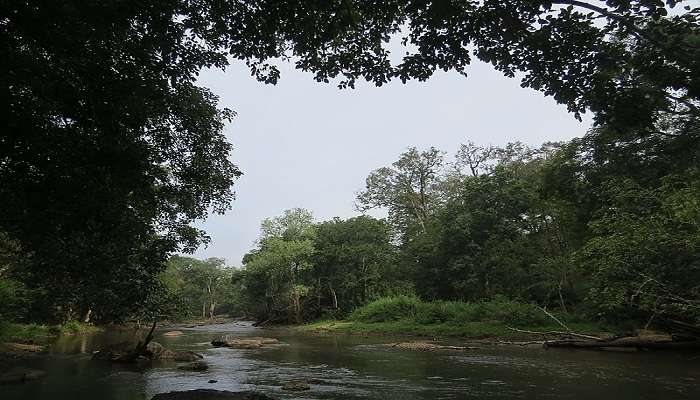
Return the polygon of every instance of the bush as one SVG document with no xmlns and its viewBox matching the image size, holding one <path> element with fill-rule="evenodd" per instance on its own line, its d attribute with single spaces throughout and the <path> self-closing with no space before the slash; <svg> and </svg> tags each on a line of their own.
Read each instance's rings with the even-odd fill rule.
<svg viewBox="0 0 700 400">
<path fill-rule="evenodd" d="M 418 298 L 407 296 L 390 297 L 381 298 L 355 310 L 351 314 L 349 318 L 351 320 L 363 322 L 382 322 L 393 321 L 415 317 L 418 305 L 421 303 Z"/>
<path fill-rule="evenodd" d="M 382 298 L 357 309 L 348 318 L 353 321 L 369 323 L 386 322 L 402 320 L 409 320 L 421 325 L 442 324 L 458 325 L 467 323 L 487 321 L 500 322 L 511 325 L 520 325 L 535 326 L 549 323 L 547 316 L 535 306 L 531 304 L 517 302 L 501 297 L 485 302 L 473 303 L 454 301 L 442 301 L 424 302 L 414 297 L 404 296 Z"/>
<path fill-rule="evenodd" d="M 542 325 L 551 322 L 546 315 L 533 304 L 516 302 L 502 297 L 498 297 L 488 302 L 481 303 L 483 310 L 482 318 L 486 320 L 500 321 L 514 325 Z"/>
</svg>

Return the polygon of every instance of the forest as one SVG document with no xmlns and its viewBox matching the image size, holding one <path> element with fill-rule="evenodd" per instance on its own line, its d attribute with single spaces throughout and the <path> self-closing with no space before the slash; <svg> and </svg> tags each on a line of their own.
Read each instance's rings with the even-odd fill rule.
<svg viewBox="0 0 700 400">
<path fill-rule="evenodd" d="M 640 327 L 671 320 L 697 326 L 700 320 L 700 10 L 689 1 L 611 0 L 601 2 L 528 0 L 429 2 L 423 1 L 255 2 L 169 0 L 154 2 L 91 2 L 5 3 L 0 11 L 0 41 L 3 83 L 0 150 L 0 320 L 27 323 L 120 323 L 228 313 L 273 322 L 296 323 L 322 318 L 345 318 L 373 301 L 388 297 L 410 301 L 451 301 L 536 306 L 593 320 L 630 321 Z M 225 267 L 219 259 L 200 261 L 185 257 L 210 239 L 194 222 L 231 209 L 234 182 L 242 173 L 230 158 L 232 147 L 222 132 L 236 112 L 222 107 L 212 91 L 195 83 L 202 68 L 224 68 L 235 60 L 244 62 L 253 77 L 270 85 L 282 78 L 274 61 L 289 61 L 321 82 L 331 82 L 348 91 L 361 79 L 380 86 L 392 80 L 427 80 L 438 70 L 465 74 L 475 58 L 566 106 L 575 118 L 590 112 L 595 123 L 583 138 L 531 148 L 516 141 L 504 147 L 481 146 L 467 141 L 450 156 L 438 149 L 407 149 L 395 162 L 370 173 L 355 202 L 359 213 L 379 209 L 387 218 L 366 216 L 317 222 L 308 210 L 292 209 L 262 222 L 259 240 L 240 266 Z M 386 49 L 392 37 L 401 37 L 408 51 L 397 60 Z"/>
<path fill-rule="evenodd" d="M 223 279 L 229 281 L 228 312 L 254 317 L 259 321 L 295 323 L 322 318 L 345 318 L 359 308 L 382 298 L 402 296 L 429 301 L 453 301 L 476 303 L 499 301 L 506 307 L 532 304 L 589 319 L 643 326 L 668 320 L 698 321 L 700 282 L 700 184 L 695 158 L 699 148 L 684 147 L 669 158 L 667 151 L 680 147 L 673 136 L 645 148 L 649 153 L 633 164 L 621 149 L 611 157 L 595 145 L 603 131 L 597 130 L 569 143 L 548 143 L 534 149 L 516 142 L 502 148 L 466 143 L 448 160 L 443 152 L 433 148 L 421 151 L 411 147 L 391 165 L 371 172 L 356 200 L 358 210 L 388 209 L 386 220 L 364 215 L 352 218 L 315 222 L 310 211 L 295 208 L 262 222 L 257 247 L 245 256 L 242 268 L 231 269 Z M 525 307 L 515 308 L 522 320 L 547 318 Z M 176 267 L 183 259 L 177 258 L 170 262 Z"/>
</svg>

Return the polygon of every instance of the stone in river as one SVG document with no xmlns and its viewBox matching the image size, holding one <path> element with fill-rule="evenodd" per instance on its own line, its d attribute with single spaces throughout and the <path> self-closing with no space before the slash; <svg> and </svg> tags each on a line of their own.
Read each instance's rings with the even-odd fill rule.
<svg viewBox="0 0 700 400">
<path fill-rule="evenodd" d="M 208 365 L 206 362 L 202 361 L 194 361 L 187 364 L 178 367 L 178 369 L 184 370 L 195 371 L 204 371 L 208 369 Z"/>
<path fill-rule="evenodd" d="M 199 360 L 203 358 L 203 356 L 197 353 L 190 351 L 185 351 L 181 352 L 177 352 L 175 355 L 174 360 L 176 361 L 187 362 L 191 362 Z"/>
<path fill-rule="evenodd" d="M 226 347 L 242 349 L 254 349 L 262 347 L 264 345 L 278 343 L 278 340 L 273 338 L 257 337 L 240 337 L 231 339 L 225 338 L 219 338 L 212 340 L 211 344 L 215 347 Z"/>
<path fill-rule="evenodd" d="M 308 383 L 304 381 L 292 381 L 285 383 L 282 388 L 283 390 L 292 391 L 301 391 L 310 390 L 310 387 Z"/>
</svg>

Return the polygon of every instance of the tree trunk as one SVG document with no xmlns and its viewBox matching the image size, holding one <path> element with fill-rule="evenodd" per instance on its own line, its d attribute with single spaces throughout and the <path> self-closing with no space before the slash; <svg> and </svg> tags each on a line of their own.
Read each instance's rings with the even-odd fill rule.
<svg viewBox="0 0 700 400">
<path fill-rule="evenodd" d="M 299 293 L 295 293 L 295 322 L 300 324 L 301 320 L 301 312 L 300 297 Z"/>
<path fill-rule="evenodd" d="M 332 304 L 332 308 L 334 309 L 338 309 L 338 302 L 336 293 L 332 286 L 331 286 L 329 282 L 329 289 L 331 294 Z"/>
<path fill-rule="evenodd" d="M 367 273 L 365 261 L 365 257 L 363 255 L 362 259 L 363 287 L 363 303 L 367 302 L 368 295 L 367 290 Z"/>
<path fill-rule="evenodd" d="M 153 334 L 157 324 L 155 319 L 152 324 L 151 328 L 144 341 L 139 341 L 134 351 L 128 355 L 124 361 L 131 362 L 135 361 L 141 356 L 146 354 L 146 350 L 148 345 L 153 339 Z"/>
<path fill-rule="evenodd" d="M 608 348 L 637 348 L 667 350 L 695 350 L 700 349 L 700 341 L 661 341 L 649 340 L 642 337 L 638 338 L 628 337 L 610 341 L 595 341 L 573 340 L 560 340 L 548 341 L 543 344 L 547 347 L 591 348 L 597 348 L 601 349 Z"/>
<path fill-rule="evenodd" d="M 560 304 L 561 308 L 564 313 L 568 313 L 567 309 L 562 292 L 562 287 L 564 283 L 564 277 L 562 277 L 559 282 L 558 288 L 558 292 Z"/>
<path fill-rule="evenodd" d="M 213 319 L 214 317 L 214 313 L 216 304 L 213 300 L 210 302 L 209 313 L 209 319 Z"/>
<path fill-rule="evenodd" d="M 90 321 L 92 311 L 89 307 L 83 319 L 84 324 L 85 323 L 89 323 Z"/>
</svg>

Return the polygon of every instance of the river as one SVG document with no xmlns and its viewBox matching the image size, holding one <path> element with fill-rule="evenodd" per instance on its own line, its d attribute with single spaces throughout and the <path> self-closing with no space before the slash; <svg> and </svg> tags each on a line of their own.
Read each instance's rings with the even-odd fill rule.
<svg viewBox="0 0 700 400">
<path fill-rule="evenodd" d="M 105 400 L 148 400 L 156 393 L 203 388 L 234 391 L 257 390 L 281 399 L 431 399 L 538 399 L 653 400 L 700 399 L 700 357 L 675 353 L 640 352 L 621 353 L 560 349 L 538 349 L 509 346 L 482 345 L 477 350 L 424 352 L 401 350 L 381 345 L 403 339 L 397 338 L 349 336 L 323 336 L 297 333 L 288 329 L 257 329 L 247 323 L 236 322 L 182 329 L 184 336 L 166 337 L 160 331 L 154 339 L 170 349 L 197 351 L 204 355 L 210 369 L 204 372 L 179 371 L 173 362 L 159 362 L 152 365 L 121 365 L 89 360 L 91 352 L 100 347 L 133 343 L 135 333 L 127 331 L 108 332 L 87 336 L 61 337 L 52 347 L 49 356 L 22 361 L 22 365 L 47 371 L 47 376 L 42 380 L 21 384 L 0 386 L 0 399 Z M 229 335 L 275 337 L 281 343 L 254 350 L 212 348 L 211 339 L 222 334 Z M 304 392 L 284 392 L 280 386 L 291 380 L 305 380 L 311 383 L 311 390 Z"/>
</svg>

